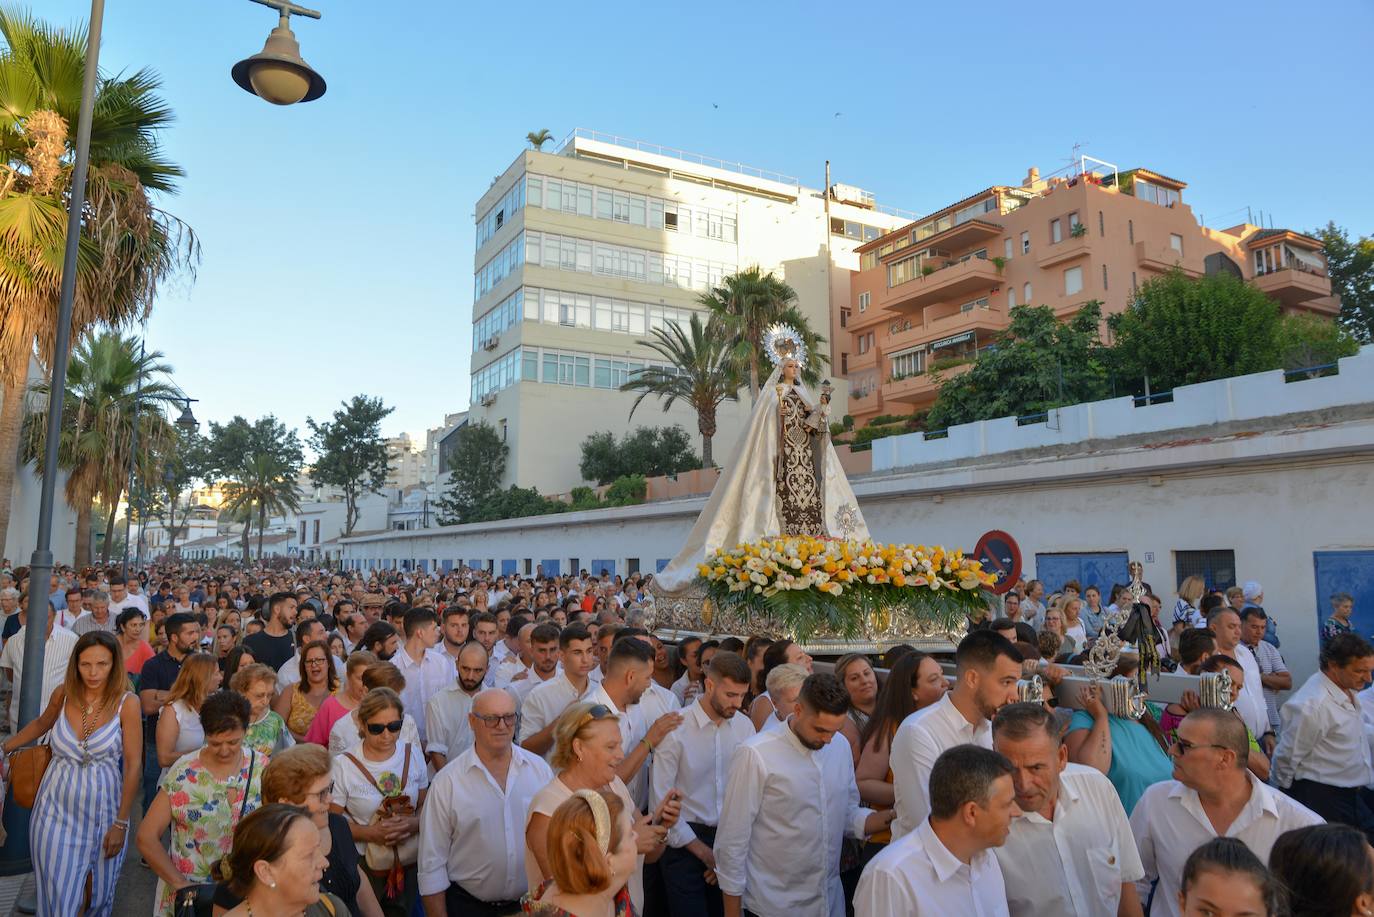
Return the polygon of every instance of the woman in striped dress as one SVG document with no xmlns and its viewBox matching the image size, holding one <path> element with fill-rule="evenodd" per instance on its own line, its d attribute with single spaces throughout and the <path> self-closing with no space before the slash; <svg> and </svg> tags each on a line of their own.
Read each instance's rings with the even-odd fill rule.
<svg viewBox="0 0 1374 917">
<path fill-rule="evenodd" d="M 128 691 L 119 641 L 109 632 L 93 631 L 81 636 L 72 651 L 63 686 L 55 691 L 46 711 L 2 745 L 5 752 L 21 747 L 47 734 L 53 755 L 37 794 L 30 824 L 30 843 L 37 887 L 37 914 L 110 915 L 125 848 L 131 807 L 140 782 L 142 753 L 142 729 L 138 699 Z"/>
</svg>

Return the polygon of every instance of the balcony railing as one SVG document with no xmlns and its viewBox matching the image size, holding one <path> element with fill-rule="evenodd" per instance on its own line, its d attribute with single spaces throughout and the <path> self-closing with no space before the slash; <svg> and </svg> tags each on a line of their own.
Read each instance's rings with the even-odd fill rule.
<svg viewBox="0 0 1374 917">
<path fill-rule="evenodd" d="M 578 138 L 622 147 L 649 154 L 671 158 L 694 164 L 788 185 L 800 186 L 800 181 L 796 177 L 750 166 L 742 163 L 711 157 L 661 145 L 582 128 L 575 128 L 555 147 L 555 152 L 561 154 Z"/>
</svg>

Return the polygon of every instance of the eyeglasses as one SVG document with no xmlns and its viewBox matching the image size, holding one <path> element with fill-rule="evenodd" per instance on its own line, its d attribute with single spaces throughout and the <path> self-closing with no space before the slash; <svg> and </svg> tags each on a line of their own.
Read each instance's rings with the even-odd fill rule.
<svg viewBox="0 0 1374 917">
<path fill-rule="evenodd" d="M 366 729 L 371 735 L 380 736 L 384 731 L 388 731 L 392 733 L 399 733 L 403 727 L 402 720 L 396 720 L 386 723 L 370 723 L 366 724 Z"/>
<path fill-rule="evenodd" d="M 317 659 L 312 659 L 306 660 L 306 667 L 323 666 L 327 664 L 327 659 Z"/>
<path fill-rule="evenodd" d="M 517 719 L 517 714 L 478 714 L 474 713 L 473 716 L 490 728 L 494 728 L 500 723 L 510 727 L 513 727 Z"/>
<path fill-rule="evenodd" d="M 1173 745 L 1179 748 L 1181 754 L 1185 754 L 1189 751 L 1196 748 L 1214 748 L 1226 750 L 1227 746 L 1211 743 L 1193 743 L 1175 735 Z"/>
<path fill-rule="evenodd" d="M 334 789 L 334 784 L 331 782 L 319 791 L 304 794 L 304 799 L 316 798 L 323 803 L 327 798 L 331 797 Z"/>
</svg>

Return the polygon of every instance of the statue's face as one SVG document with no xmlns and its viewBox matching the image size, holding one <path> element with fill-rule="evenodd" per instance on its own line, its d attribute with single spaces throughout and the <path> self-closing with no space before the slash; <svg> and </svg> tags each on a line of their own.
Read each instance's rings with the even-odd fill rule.
<svg viewBox="0 0 1374 917">
<path fill-rule="evenodd" d="M 793 359 L 788 359 L 784 361 L 781 374 L 782 381 L 790 384 L 795 382 L 799 372 L 799 364 L 797 360 Z"/>
</svg>

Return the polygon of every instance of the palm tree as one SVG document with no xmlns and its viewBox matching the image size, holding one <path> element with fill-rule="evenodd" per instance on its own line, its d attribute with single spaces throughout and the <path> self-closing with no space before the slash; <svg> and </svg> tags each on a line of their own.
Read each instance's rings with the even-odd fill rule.
<svg viewBox="0 0 1374 917">
<path fill-rule="evenodd" d="M 635 374 L 620 390 L 641 392 L 630 409 L 630 418 L 645 397 L 652 395 L 662 400 L 665 412 L 680 398 L 696 411 L 702 442 L 702 467 L 713 466 L 712 440 L 717 428 L 717 409 L 724 400 L 737 400 L 739 377 L 720 326 L 714 323 L 703 323 L 699 315 L 692 314 L 688 334 L 676 323 L 652 330 L 653 339 L 639 342 L 655 351 L 671 364 L 673 368 L 649 367 Z"/>
<path fill-rule="evenodd" d="M 700 303 L 711 311 L 712 317 L 725 331 L 732 358 L 747 379 L 752 399 L 757 400 L 764 359 L 762 340 L 767 329 L 776 322 L 791 324 L 802 334 L 812 358 L 803 375 L 807 382 L 817 381 L 816 364 L 829 359 L 816 348 L 826 339 L 813 331 L 796 306 L 797 295 L 791 287 L 773 274 L 754 266 L 723 278 L 721 284 L 698 298 Z"/>
<path fill-rule="evenodd" d="M 0 160 L 0 533 L 6 529 L 30 363 L 34 355 L 50 363 L 55 344 L 62 258 L 76 119 L 80 103 L 86 39 L 84 29 L 61 30 L 22 12 L 0 9 Z M 72 329 L 74 340 L 86 329 L 101 323 L 118 326 L 147 314 L 161 281 L 182 268 L 192 268 L 198 257 L 198 243 L 189 228 L 151 203 L 150 192 L 172 193 L 182 170 L 163 156 L 157 138 L 172 114 L 158 94 L 159 80 L 151 71 L 139 70 L 131 75 L 100 79 L 94 104 L 87 197 L 84 213 Z"/>
<path fill-rule="evenodd" d="M 107 331 L 83 337 L 72 354 L 67 373 L 58 466 L 68 473 L 64 497 L 77 514 L 75 567 L 88 565 L 93 502 L 99 499 L 107 522 L 101 563 L 109 564 L 116 508 L 128 490 L 128 470 L 137 425 L 137 475 L 142 482 L 156 479 L 159 454 L 176 440 L 175 429 L 163 412 L 179 394 L 173 385 L 161 378 L 171 371 L 160 352 L 140 353 L 138 340 Z M 32 390 L 43 397 L 43 407 L 26 418 L 22 455 L 27 462 L 42 457 L 46 435 L 48 382 L 35 385 Z"/>
<path fill-rule="evenodd" d="M 264 450 L 245 457 L 235 480 L 229 482 L 226 488 L 227 497 L 224 507 L 234 513 L 250 507 L 256 511 L 258 556 L 261 560 L 266 523 L 269 516 L 299 510 L 295 470 L 276 456 Z M 248 540 L 245 533 L 245 549 Z"/>
<path fill-rule="evenodd" d="M 543 145 L 553 138 L 548 129 L 540 129 L 539 131 L 527 133 L 526 138 L 535 151 L 540 151 Z"/>
</svg>

